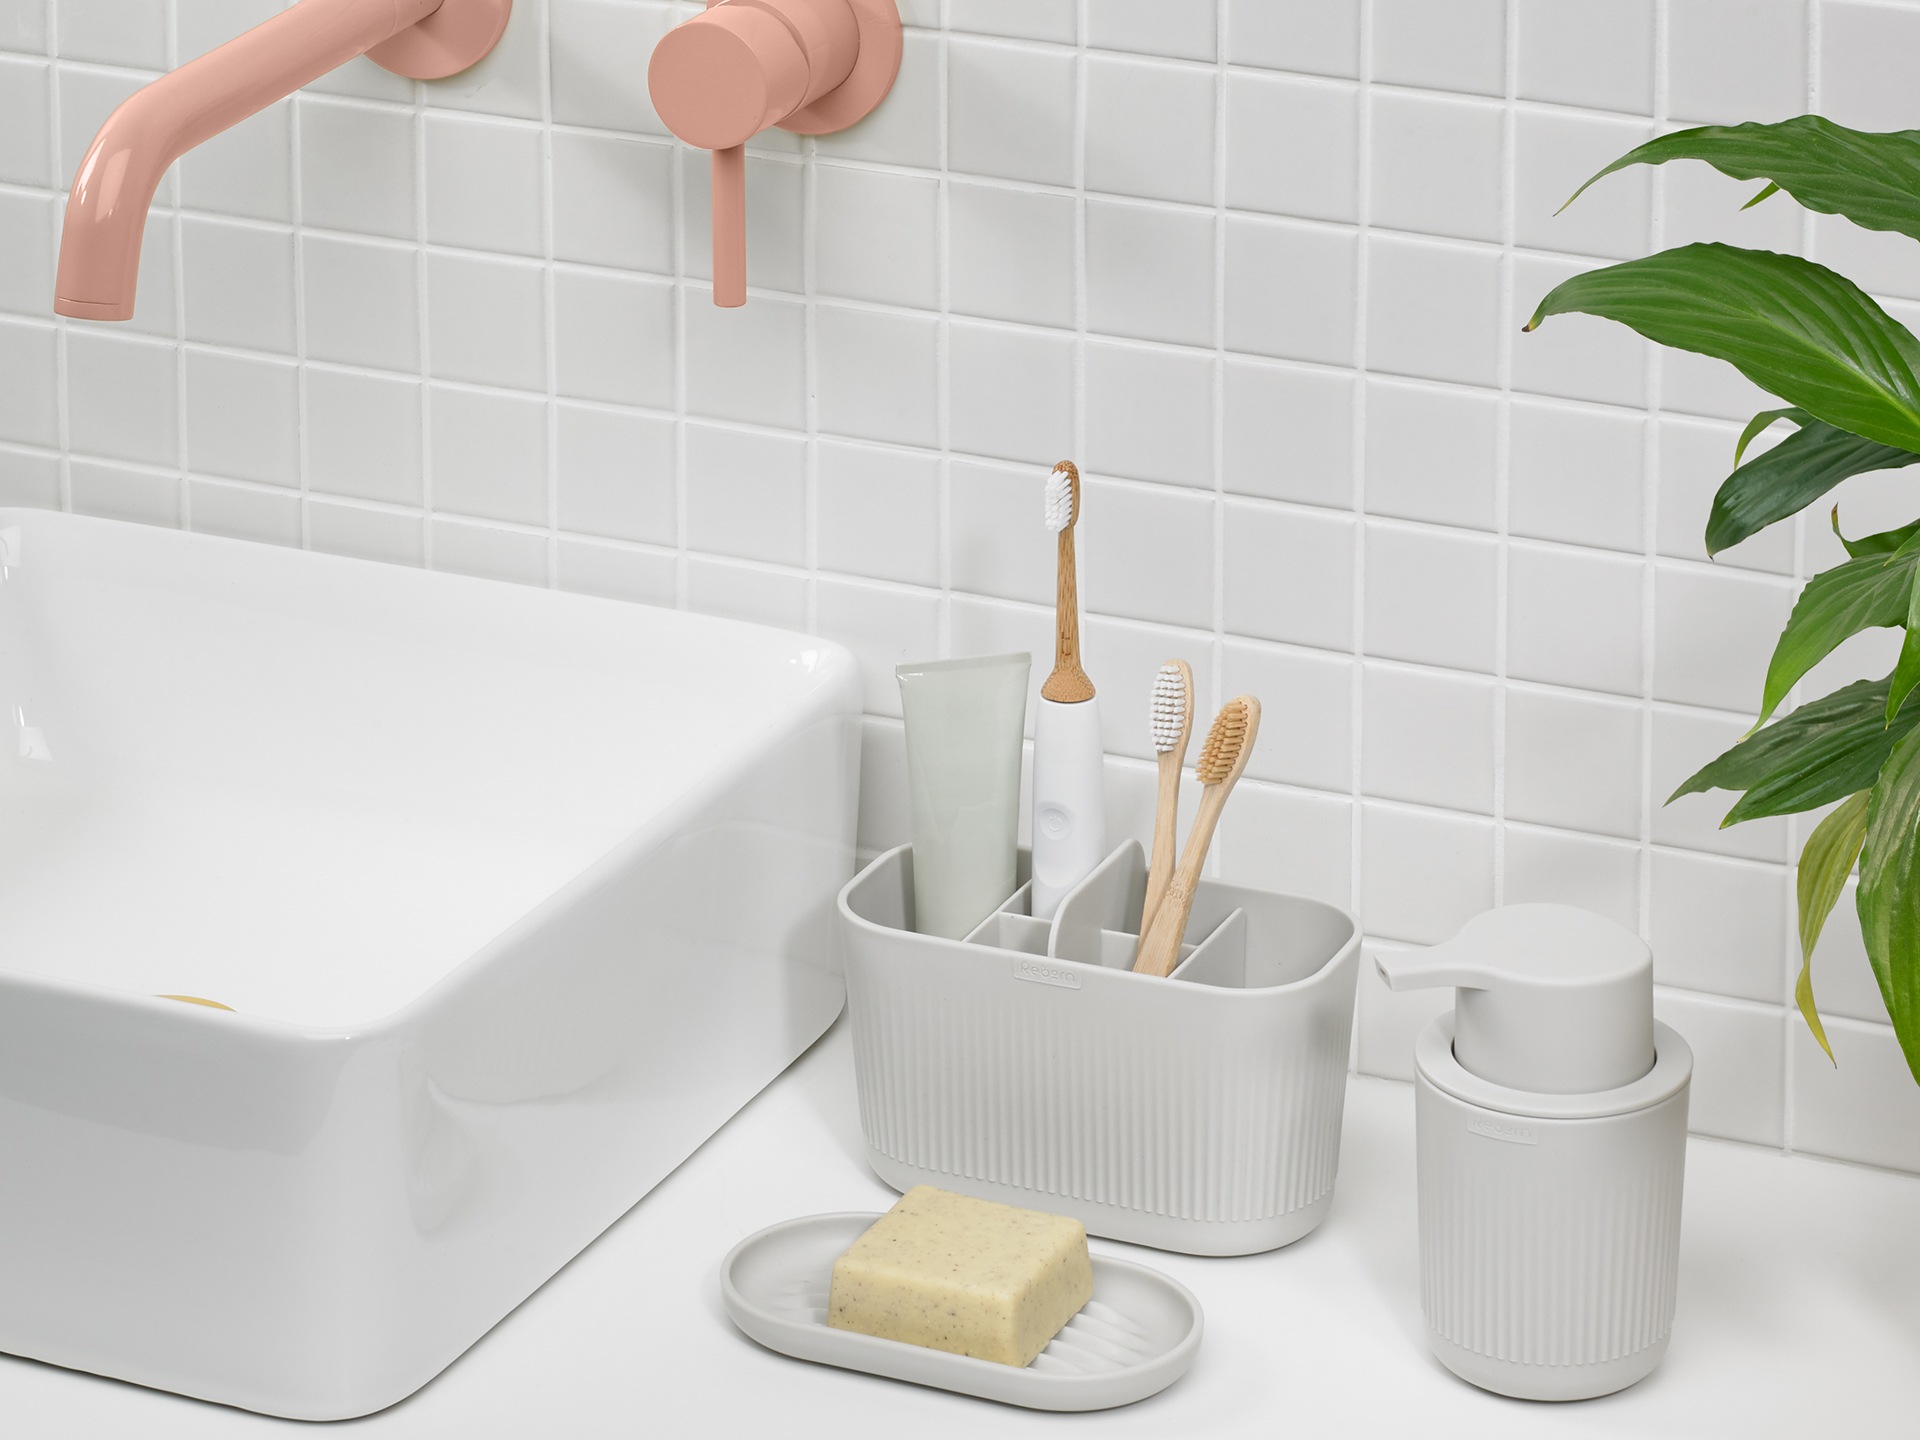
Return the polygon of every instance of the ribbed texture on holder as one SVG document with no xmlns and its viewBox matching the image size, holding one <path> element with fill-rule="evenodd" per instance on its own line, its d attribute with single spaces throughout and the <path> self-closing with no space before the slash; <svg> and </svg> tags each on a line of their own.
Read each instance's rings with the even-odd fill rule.
<svg viewBox="0 0 1920 1440">
<path fill-rule="evenodd" d="M 1142 847 L 1125 841 L 1071 893 L 1050 925 L 1029 918 L 1023 888 L 962 944 L 913 932 L 911 852 L 905 846 L 879 857 L 841 893 L 848 1007 L 862 1122 L 873 1169 L 897 1188 L 932 1182 L 1000 1201 L 1075 1215 L 1095 1234 L 1192 1254 L 1252 1254 L 1294 1242 L 1325 1218 L 1335 1184 L 1357 969 L 1358 927 L 1350 915 L 1320 901 L 1212 881 L 1201 882 L 1188 935 L 1196 941 L 1173 979 L 1131 972 L 1146 874 Z"/>
<path fill-rule="evenodd" d="M 1523 1144 L 1471 1132 L 1463 1121 L 1461 1102 L 1422 1093 L 1418 1184 L 1424 1309 L 1429 1330 L 1464 1349 L 1505 1363 L 1552 1366 L 1590 1366 L 1635 1354 L 1667 1337 L 1675 1312 L 1684 1156 L 1684 1097 L 1677 1118 L 1651 1112 L 1596 1121 L 1529 1121 L 1497 1116 L 1498 1125 L 1530 1131 L 1539 1143 Z M 1551 1149 L 1569 1142 L 1556 1126 L 1585 1127 L 1570 1143 L 1596 1146 L 1600 1163 L 1567 1165 Z M 1637 1125 L 1648 1143 L 1622 1143 L 1616 1134 L 1597 1135 L 1598 1126 L 1621 1132 Z"/>
<path fill-rule="evenodd" d="M 992 977 L 934 966 L 850 965 L 849 995 L 862 1121 L 869 1145 L 897 1161 L 939 1173 L 1195 1222 L 1249 1222 L 1285 1215 L 1323 1197 L 1335 1184 L 1347 1053 L 1347 1014 L 1339 1008 L 1275 1007 L 1273 1028 L 1237 1024 L 1215 1031 L 1183 1024 L 1179 995 L 1135 985 L 1119 996 L 1009 982 L 1004 965 L 982 958 Z"/>
</svg>

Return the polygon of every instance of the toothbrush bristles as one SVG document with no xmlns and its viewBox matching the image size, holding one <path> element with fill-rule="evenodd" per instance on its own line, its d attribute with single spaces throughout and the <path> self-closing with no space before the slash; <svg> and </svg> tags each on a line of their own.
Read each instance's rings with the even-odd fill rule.
<svg viewBox="0 0 1920 1440">
<path fill-rule="evenodd" d="M 1249 738 L 1250 710 L 1244 697 L 1238 697 L 1224 705 L 1214 721 L 1195 767 L 1195 778 L 1203 785 L 1217 784 L 1225 780 L 1234 768 Z"/>
<path fill-rule="evenodd" d="M 1058 533 L 1074 522 L 1073 475 L 1063 464 L 1049 473 L 1045 490 L 1045 521 L 1049 532 Z"/>
<path fill-rule="evenodd" d="M 1168 753 L 1179 745 L 1188 723 L 1189 706 L 1185 678 L 1178 664 L 1169 663 L 1162 666 L 1157 674 L 1152 693 L 1151 720 L 1152 738 L 1157 753 Z"/>
</svg>

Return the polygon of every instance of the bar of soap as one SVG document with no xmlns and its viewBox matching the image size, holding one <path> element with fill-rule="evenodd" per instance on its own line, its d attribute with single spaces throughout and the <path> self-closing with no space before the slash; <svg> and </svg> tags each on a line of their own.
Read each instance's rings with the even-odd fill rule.
<svg viewBox="0 0 1920 1440">
<path fill-rule="evenodd" d="M 827 1325 L 1018 1367 L 1027 1366 L 1092 1296 L 1092 1277 L 1084 1227 L 1078 1220 L 985 1201 L 924 1185 L 911 1189 L 834 1262 Z"/>
</svg>

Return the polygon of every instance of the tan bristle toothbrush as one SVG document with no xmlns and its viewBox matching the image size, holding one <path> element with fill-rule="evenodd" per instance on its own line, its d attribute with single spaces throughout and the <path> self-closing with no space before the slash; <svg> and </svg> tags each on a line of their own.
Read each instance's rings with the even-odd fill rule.
<svg viewBox="0 0 1920 1440">
<path fill-rule="evenodd" d="M 1051 920 L 1065 896 L 1099 864 L 1105 853 L 1103 745 L 1094 685 L 1081 665 L 1074 532 L 1081 515 L 1081 479 L 1072 461 L 1060 461 L 1048 476 L 1044 497 L 1044 523 L 1057 538 L 1056 659 L 1036 707 L 1034 731 L 1031 915 Z"/>
<path fill-rule="evenodd" d="M 1226 703 L 1216 717 L 1195 766 L 1196 777 L 1204 787 L 1193 825 L 1173 877 L 1140 945 L 1133 968 L 1136 972 L 1165 977 L 1177 966 L 1186 925 L 1214 831 L 1229 794 L 1246 767 L 1258 730 L 1261 709 L 1256 698 L 1242 695 Z"/>
<path fill-rule="evenodd" d="M 1145 937 L 1172 875 L 1175 860 L 1180 780 L 1191 733 L 1194 702 L 1192 667 L 1183 660 L 1174 659 L 1160 666 L 1153 688 L 1151 706 L 1151 733 L 1158 764 L 1158 792 L 1151 857 L 1146 876 L 1146 890 L 1138 934 Z"/>
</svg>

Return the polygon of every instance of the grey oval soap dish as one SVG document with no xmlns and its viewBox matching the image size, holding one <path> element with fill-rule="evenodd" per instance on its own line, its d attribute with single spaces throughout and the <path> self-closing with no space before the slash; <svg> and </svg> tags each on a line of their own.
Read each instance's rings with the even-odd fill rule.
<svg viewBox="0 0 1920 1440">
<path fill-rule="evenodd" d="M 829 1327 L 825 1322 L 833 1262 L 880 1215 L 842 1212 L 801 1218 L 767 1228 L 740 1242 L 722 1262 L 721 1281 L 724 1306 L 737 1327 L 760 1345 L 793 1357 L 1039 1410 L 1089 1411 L 1131 1404 L 1164 1390 L 1189 1369 L 1202 1337 L 1203 1320 L 1198 1300 L 1182 1285 L 1149 1267 L 1097 1255 L 1092 1256 L 1093 1298 L 1032 1363 L 1024 1369 Z"/>
</svg>

